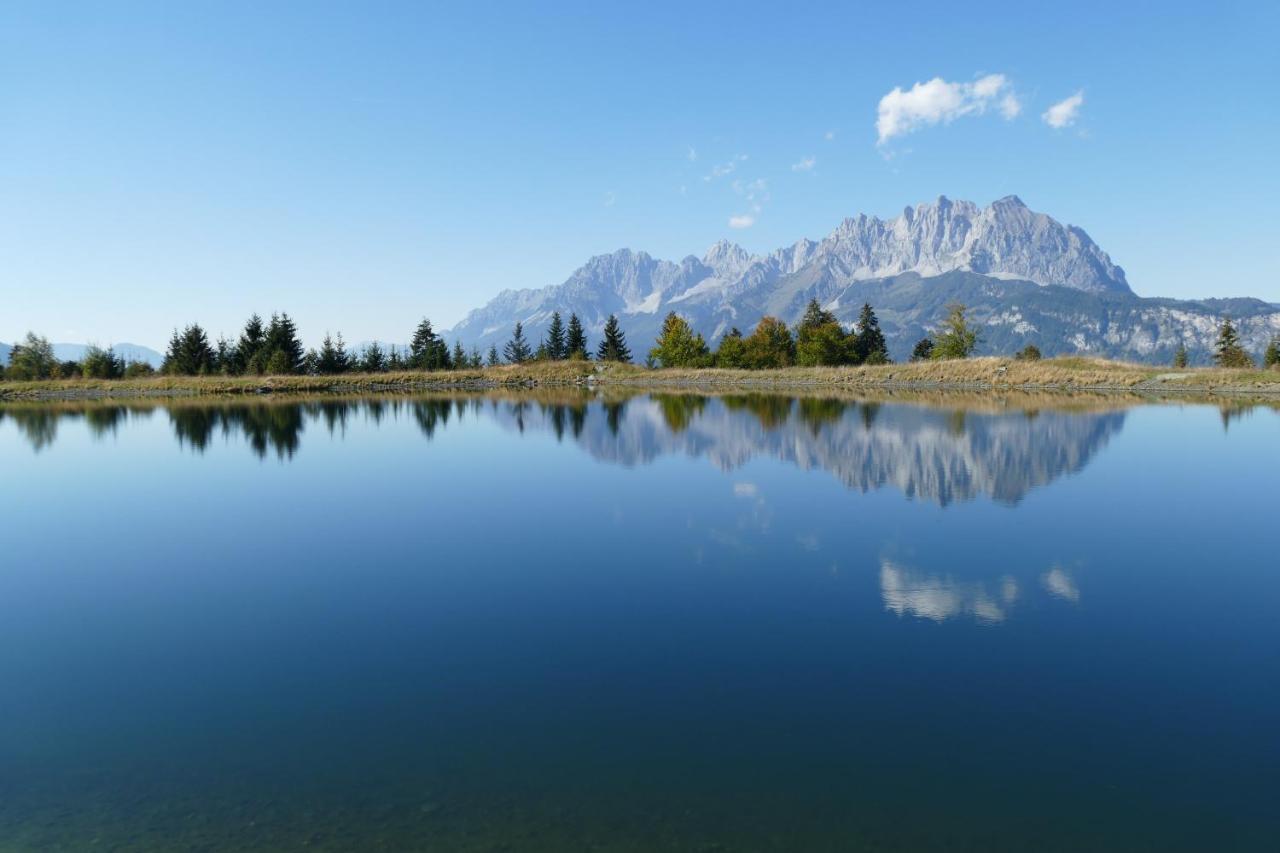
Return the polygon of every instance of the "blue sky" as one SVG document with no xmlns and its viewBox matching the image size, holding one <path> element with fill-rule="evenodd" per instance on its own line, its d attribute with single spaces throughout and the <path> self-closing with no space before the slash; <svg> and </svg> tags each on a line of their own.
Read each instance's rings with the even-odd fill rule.
<svg viewBox="0 0 1280 853">
<path fill-rule="evenodd" d="M 430 9 L 424 3 L 9 3 L 0 13 L 0 340 L 11 341 L 32 328 L 60 341 L 164 343 L 172 327 L 194 321 L 231 337 L 250 312 L 292 312 L 309 341 L 339 330 L 350 340 L 405 340 L 420 315 L 447 326 L 504 288 L 558 284 L 590 255 L 628 246 L 675 260 L 727 237 L 758 253 L 826 232 L 859 211 L 887 217 L 941 194 L 983 203 L 1014 192 L 1032 207 L 1084 228 L 1123 267 L 1140 295 L 1253 295 L 1280 302 L 1279 9 L 1276 3 L 1177 4 L 659 4 L 451 4 Z M 1083 103 L 1060 107 L 1052 128 L 1045 112 L 1079 92 Z"/>
</svg>

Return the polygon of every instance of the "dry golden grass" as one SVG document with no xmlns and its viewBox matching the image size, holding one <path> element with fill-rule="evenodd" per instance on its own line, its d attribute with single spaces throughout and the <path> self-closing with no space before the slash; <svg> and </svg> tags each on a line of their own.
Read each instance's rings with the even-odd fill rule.
<svg viewBox="0 0 1280 853">
<path fill-rule="evenodd" d="M 0 399 L 70 399 L 266 394 L 356 394 L 373 392 L 581 386 L 588 385 L 636 390 L 659 389 L 836 391 L 939 389 L 1054 391 L 1128 391 L 1148 394 L 1280 395 L 1280 370 L 1175 369 L 1080 357 L 1068 357 L 1027 362 L 994 356 L 964 360 L 920 362 L 877 366 L 792 368 L 760 371 L 709 369 L 647 369 L 641 366 L 584 362 L 537 363 L 451 372 L 411 372 L 330 376 L 222 377 L 154 377 L 130 380 L 63 380 L 0 383 Z"/>
</svg>

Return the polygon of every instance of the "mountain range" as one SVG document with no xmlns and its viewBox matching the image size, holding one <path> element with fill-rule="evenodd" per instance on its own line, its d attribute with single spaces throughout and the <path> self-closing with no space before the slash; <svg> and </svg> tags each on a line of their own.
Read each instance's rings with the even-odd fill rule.
<svg viewBox="0 0 1280 853">
<path fill-rule="evenodd" d="M 128 343 L 120 343 L 112 347 L 116 355 L 124 358 L 126 362 L 145 362 L 158 369 L 163 361 L 163 355 L 153 349 L 140 345 Z M 60 361 L 80 361 L 88 349 L 87 344 L 57 343 L 52 345 L 55 357 Z M 7 365 L 12 349 L 12 345 L 0 342 L 0 364 Z"/>
<path fill-rule="evenodd" d="M 950 303 L 963 302 L 982 329 L 981 354 L 1009 353 L 1032 343 L 1047 355 L 1079 353 L 1153 362 L 1168 361 L 1181 343 L 1196 363 L 1208 363 L 1222 316 L 1232 316 L 1246 348 L 1259 354 L 1280 330 L 1280 306 L 1249 298 L 1189 300 L 1138 297 L 1130 287 L 1123 270 L 1081 229 L 1030 209 L 1015 195 L 984 206 L 942 197 L 888 220 L 863 215 L 847 219 L 820 241 L 805 239 L 766 255 L 753 255 L 729 241 L 719 241 L 704 254 L 669 262 L 629 248 L 591 258 L 562 283 L 538 289 L 507 290 L 468 315 L 446 335 L 469 346 L 503 345 L 518 320 L 531 340 L 541 339 L 554 312 L 578 314 L 592 339 L 597 341 L 609 314 L 617 314 L 634 353 L 643 358 L 669 310 L 680 314 L 713 345 L 733 326 L 748 334 L 762 316 L 773 315 L 795 325 L 813 297 L 850 327 L 865 301 L 875 307 L 895 361 L 905 359 L 916 341 L 936 330 Z"/>
</svg>

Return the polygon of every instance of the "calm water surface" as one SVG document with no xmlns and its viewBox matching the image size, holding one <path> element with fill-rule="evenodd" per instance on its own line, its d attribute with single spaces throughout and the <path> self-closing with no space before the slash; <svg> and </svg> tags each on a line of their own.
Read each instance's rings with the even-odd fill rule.
<svg viewBox="0 0 1280 853">
<path fill-rule="evenodd" d="M 618 397 L 566 394 L 351 400 L 0 407 L 0 850 L 1277 850 L 1280 814 L 1280 414 L 1270 407 L 1159 406 L 1118 399 L 963 398 L 848 400 L 751 395 Z"/>
</svg>

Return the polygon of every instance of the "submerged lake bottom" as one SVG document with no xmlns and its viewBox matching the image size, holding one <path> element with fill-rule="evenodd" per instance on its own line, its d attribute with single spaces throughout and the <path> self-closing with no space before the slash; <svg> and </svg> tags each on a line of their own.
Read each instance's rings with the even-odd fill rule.
<svg viewBox="0 0 1280 853">
<path fill-rule="evenodd" d="M 1280 835 L 1280 531 L 1276 524 L 1280 411 L 1266 405 L 1159 404 L 1133 397 L 910 393 L 867 396 L 623 393 L 608 389 L 343 398 L 0 404 L 0 851 L 698 850 L 1273 850 Z"/>
</svg>

